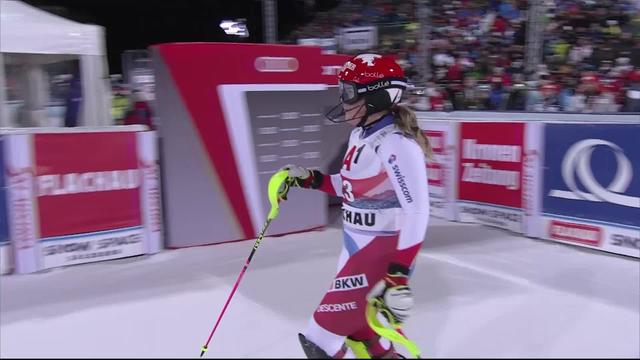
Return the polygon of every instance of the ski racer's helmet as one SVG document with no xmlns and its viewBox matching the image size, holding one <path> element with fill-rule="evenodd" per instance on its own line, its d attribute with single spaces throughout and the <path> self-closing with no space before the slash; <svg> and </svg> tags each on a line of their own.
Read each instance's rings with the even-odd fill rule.
<svg viewBox="0 0 640 360">
<path fill-rule="evenodd" d="M 340 119 L 344 114 L 343 104 L 352 104 L 364 98 L 365 113 L 357 126 L 363 126 L 369 115 L 386 110 L 391 110 L 394 105 L 400 102 L 403 92 L 407 86 L 407 81 L 402 69 L 393 58 L 376 54 L 360 54 L 347 61 L 343 66 L 338 75 L 338 80 L 340 99 L 340 103 L 327 113 L 325 117 L 334 122 L 345 122 L 353 119 Z"/>
</svg>

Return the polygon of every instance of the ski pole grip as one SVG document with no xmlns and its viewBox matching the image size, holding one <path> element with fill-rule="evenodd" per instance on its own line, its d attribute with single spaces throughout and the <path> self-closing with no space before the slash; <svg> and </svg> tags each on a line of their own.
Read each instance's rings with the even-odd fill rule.
<svg viewBox="0 0 640 360">
<path fill-rule="evenodd" d="M 288 177 L 288 170 L 280 170 L 273 175 L 270 179 L 268 187 L 268 193 L 269 201 L 271 205 L 271 209 L 267 218 L 272 220 L 276 218 L 278 214 L 279 210 L 279 190 L 282 185 Z"/>
</svg>

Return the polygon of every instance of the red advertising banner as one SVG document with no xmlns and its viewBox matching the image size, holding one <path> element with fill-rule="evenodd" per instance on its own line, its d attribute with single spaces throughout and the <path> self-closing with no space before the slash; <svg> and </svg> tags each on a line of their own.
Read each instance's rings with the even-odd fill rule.
<svg viewBox="0 0 640 360">
<path fill-rule="evenodd" d="M 321 58 L 322 62 L 321 67 L 322 71 L 321 72 L 322 81 L 326 84 L 331 85 L 338 85 L 338 75 L 341 70 L 343 65 L 351 58 L 351 56 L 339 54 L 323 54 Z"/>
<path fill-rule="evenodd" d="M 599 247 L 602 240 L 603 231 L 601 227 L 592 225 L 575 223 L 555 220 L 551 220 L 549 223 L 549 228 L 548 233 L 550 238 L 583 244 L 592 246 Z"/>
<path fill-rule="evenodd" d="M 35 183 L 40 223 L 41 238 L 78 234 L 137 226 L 142 225 L 140 205 L 140 180 L 135 133 L 116 132 L 75 134 L 67 133 L 43 134 L 34 134 L 34 140 L 36 179 Z"/>
<path fill-rule="evenodd" d="M 525 127 L 525 123 L 489 122 L 463 122 L 460 127 L 459 178 L 458 188 L 460 200 L 492 204 L 516 208 L 522 208 L 522 181 Z"/>
</svg>

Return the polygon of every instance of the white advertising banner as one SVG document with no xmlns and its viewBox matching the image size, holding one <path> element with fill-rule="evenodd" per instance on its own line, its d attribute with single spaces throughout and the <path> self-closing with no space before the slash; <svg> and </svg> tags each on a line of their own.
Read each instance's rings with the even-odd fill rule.
<svg viewBox="0 0 640 360">
<path fill-rule="evenodd" d="M 457 134 L 458 124 L 453 122 L 427 121 L 421 121 L 419 125 L 424 134 L 428 139 L 433 151 L 433 159 L 429 161 L 427 166 L 431 212 L 432 215 L 449 220 L 457 220 L 456 202 L 457 170 L 456 162 L 457 160 Z"/>
<path fill-rule="evenodd" d="M 544 216 L 541 221 L 544 231 L 541 237 L 551 240 L 590 248 L 640 258 L 640 230 L 636 227 L 618 226 L 599 224 L 589 220 L 581 220 L 574 218 L 564 219 L 560 219 L 556 217 Z"/>
<path fill-rule="evenodd" d="M 35 199 L 36 195 L 33 184 L 35 171 L 33 165 L 33 151 L 31 139 L 32 135 L 26 134 L 8 136 L 3 139 L 5 160 L 5 173 L 8 191 L 7 196 L 7 205 L 9 229 L 9 236 L 14 252 L 14 270 L 19 273 L 27 273 L 37 271 L 39 267 L 38 261 L 39 255 L 36 243 L 40 235 L 38 229 Z"/>
<path fill-rule="evenodd" d="M 337 51 L 337 40 L 334 38 L 299 38 L 297 41 L 298 45 L 317 46 L 322 48 L 323 53 L 330 54 L 335 54 Z"/>
<path fill-rule="evenodd" d="M 163 248 L 162 237 L 162 218 L 161 201 L 160 168 L 158 158 L 158 154 L 156 133 L 151 131 L 137 133 L 137 145 L 139 164 L 142 179 L 140 196 L 143 212 L 143 221 L 146 233 L 147 241 L 146 253 L 157 253 Z"/>
<path fill-rule="evenodd" d="M 138 255 L 145 253 L 144 234 L 144 229 L 139 226 L 128 229 L 120 229 L 93 233 L 89 235 L 82 234 L 67 236 L 56 238 L 48 238 L 40 242 L 43 264 L 43 268 L 50 268 L 119 258 Z"/>
<path fill-rule="evenodd" d="M 373 26 L 366 26 L 364 27 L 360 27 L 340 28 L 338 34 L 340 49 L 347 51 L 360 50 L 368 50 L 376 47 L 378 42 L 377 37 L 377 27 Z"/>
<path fill-rule="evenodd" d="M 542 196 L 541 192 L 542 180 L 542 156 L 543 136 L 543 128 L 544 124 L 539 122 L 527 122 L 525 129 L 525 144 L 523 164 L 523 176 L 522 180 L 523 194 L 523 204 L 524 214 L 523 231 L 526 236 L 533 237 L 542 237 L 541 216 L 540 218 Z"/>
</svg>

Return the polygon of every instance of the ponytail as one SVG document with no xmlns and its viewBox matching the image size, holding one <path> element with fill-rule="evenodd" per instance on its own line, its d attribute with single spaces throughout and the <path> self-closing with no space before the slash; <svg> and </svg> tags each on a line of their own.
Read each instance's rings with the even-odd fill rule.
<svg viewBox="0 0 640 360">
<path fill-rule="evenodd" d="M 417 122 L 417 118 L 414 112 L 405 105 L 396 105 L 394 108 L 394 123 L 404 134 L 416 140 L 416 141 L 423 151 L 427 159 L 431 160 L 433 157 L 433 152 L 428 139 L 420 129 Z"/>
</svg>

